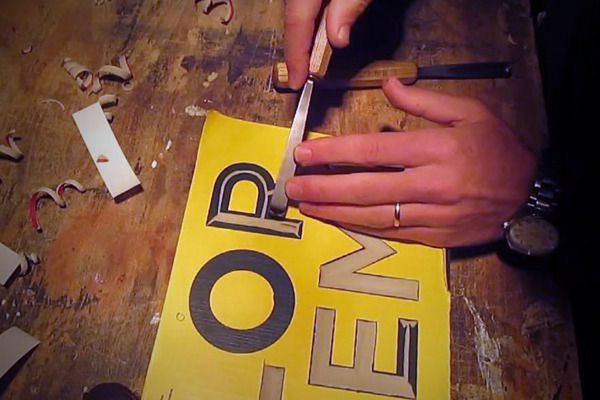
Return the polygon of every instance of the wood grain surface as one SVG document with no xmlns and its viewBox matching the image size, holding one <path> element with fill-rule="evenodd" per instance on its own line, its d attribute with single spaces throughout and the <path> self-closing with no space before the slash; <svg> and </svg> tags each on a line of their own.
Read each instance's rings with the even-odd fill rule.
<svg viewBox="0 0 600 400">
<path fill-rule="evenodd" d="M 190 117 L 184 110 L 189 105 L 218 110 L 233 117 L 289 127 L 294 112 L 295 94 L 279 94 L 270 89 L 269 76 L 273 62 L 283 58 L 283 2 L 279 0 L 237 1 L 235 19 L 227 26 L 220 24 L 221 7 L 206 15 L 189 0 L 66 0 L 58 2 L 26 0 L 0 3 L 0 137 L 14 129 L 24 138 L 19 144 L 26 157 L 18 163 L 0 159 L 0 241 L 18 251 L 34 251 L 43 259 L 30 275 L 17 279 L 7 288 L 0 287 L 0 332 L 15 324 L 43 342 L 26 361 L 12 380 L 0 388 L 0 397 L 8 399 L 80 399 L 84 391 L 102 382 L 120 382 L 141 393 L 158 325 L 153 317 L 161 312 L 191 178 L 204 117 Z M 516 270 L 504 265 L 493 254 L 453 261 L 449 270 L 452 299 L 452 397 L 456 399 L 576 399 L 581 398 L 572 324 L 566 299 L 548 274 Z M 334 54 L 333 65 L 383 58 L 410 59 L 421 65 L 482 61 L 515 61 L 514 77 L 507 80 L 418 82 L 418 86 L 482 98 L 534 148 L 544 145 L 545 114 L 527 0 L 422 0 L 406 1 L 376 0 L 365 17 L 380 20 L 357 26 L 350 49 Z M 106 84 L 103 92 L 120 95 L 112 127 L 123 150 L 142 181 L 144 191 L 122 203 L 114 203 L 103 184 L 70 115 L 98 98 L 81 92 L 60 64 L 68 56 L 94 70 L 126 52 L 134 75 L 134 90 L 125 93 L 118 84 Z M 317 91 L 313 96 L 309 128 L 331 134 L 371 132 L 389 128 L 416 129 L 432 125 L 392 108 L 379 90 L 341 91 Z M 27 219 L 28 194 L 39 186 L 53 186 L 67 178 L 77 179 L 90 189 L 84 194 L 67 192 L 65 210 L 47 202 L 39 210 L 44 233 L 34 232 Z M 48 97 L 62 101 L 67 109 L 40 102 Z M 219 74 L 211 83 L 207 78 L 211 73 Z M 33 52 L 21 54 L 31 44 Z"/>
</svg>

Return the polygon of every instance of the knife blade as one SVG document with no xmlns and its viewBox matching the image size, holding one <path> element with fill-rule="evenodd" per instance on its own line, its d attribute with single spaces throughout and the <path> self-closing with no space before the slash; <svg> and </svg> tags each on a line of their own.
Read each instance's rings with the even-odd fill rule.
<svg viewBox="0 0 600 400">
<path fill-rule="evenodd" d="M 310 102 L 315 82 L 323 77 L 327 70 L 332 50 L 327 38 L 325 17 L 323 16 L 318 27 L 313 46 L 309 63 L 309 76 L 303 88 L 290 131 L 286 149 L 280 167 L 276 181 L 274 190 L 269 203 L 269 212 L 272 217 L 280 218 L 284 218 L 287 212 L 288 204 L 288 200 L 285 190 L 285 185 L 288 179 L 295 175 L 296 169 L 296 164 L 294 158 L 294 151 L 297 145 L 303 140 L 305 131 Z"/>
</svg>

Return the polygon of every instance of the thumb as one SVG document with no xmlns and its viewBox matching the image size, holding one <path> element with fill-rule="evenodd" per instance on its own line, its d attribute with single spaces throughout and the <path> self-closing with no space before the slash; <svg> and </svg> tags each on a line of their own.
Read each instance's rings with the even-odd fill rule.
<svg viewBox="0 0 600 400">
<path fill-rule="evenodd" d="M 414 86 L 405 86 L 400 81 L 395 78 L 391 78 L 383 85 L 383 90 L 389 102 L 395 107 L 403 110 L 408 113 L 428 120 L 440 124 L 454 126 L 466 122 L 474 122 L 483 119 L 488 118 L 492 115 L 485 105 L 479 101 L 473 98 L 460 96 L 456 96 L 425 89 Z"/>
<path fill-rule="evenodd" d="M 364 12 L 371 0 L 332 0 L 327 9 L 327 35 L 330 42 L 334 47 L 342 48 L 347 46 L 350 42 L 350 31 L 352 26 L 360 15 Z"/>
</svg>

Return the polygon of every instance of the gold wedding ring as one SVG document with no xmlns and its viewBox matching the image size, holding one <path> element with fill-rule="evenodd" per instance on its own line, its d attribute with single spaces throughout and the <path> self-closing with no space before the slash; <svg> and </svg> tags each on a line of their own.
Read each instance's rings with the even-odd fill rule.
<svg viewBox="0 0 600 400">
<path fill-rule="evenodd" d="M 394 206 L 394 219 L 393 224 L 394 228 L 399 228 L 400 226 L 400 207 L 401 205 L 398 201 Z"/>
</svg>

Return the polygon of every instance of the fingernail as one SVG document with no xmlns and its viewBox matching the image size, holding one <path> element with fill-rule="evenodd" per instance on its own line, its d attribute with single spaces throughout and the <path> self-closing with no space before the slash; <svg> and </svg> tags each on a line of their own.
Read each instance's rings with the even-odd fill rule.
<svg viewBox="0 0 600 400">
<path fill-rule="evenodd" d="M 302 187 L 296 183 L 290 182 L 286 184 L 286 193 L 288 197 L 294 199 L 298 199 L 302 194 Z"/>
<path fill-rule="evenodd" d="M 293 81 L 290 80 L 289 84 L 290 88 L 291 89 L 296 91 L 302 88 L 304 84 L 304 82 L 303 81 L 299 79 L 296 79 Z"/>
<path fill-rule="evenodd" d="M 299 209 L 301 213 L 311 214 L 315 207 L 307 203 L 302 203 L 300 204 L 299 205 Z"/>
<path fill-rule="evenodd" d="M 400 81 L 397 81 L 395 77 L 389 77 L 385 79 L 384 84 L 387 85 L 393 83 L 398 82 Z"/>
<path fill-rule="evenodd" d="M 307 148 L 302 146 L 298 146 L 295 150 L 294 155 L 296 162 L 301 163 L 301 164 L 306 163 L 310 160 L 312 156 L 312 152 L 311 150 Z"/>
<path fill-rule="evenodd" d="M 288 82 L 289 88 L 292 90 L 297 90 L 301 87 L 300 83 L 295 80 L 290 79 Z"/>
<path fill-rule="evenodd" d="M 338 40 L 342 41 L 344 43 L 348 44 L 350 39 L 350 26 L 348 25 L 342 25 L 339 29 L 337 34 Z"/>
</svg>

